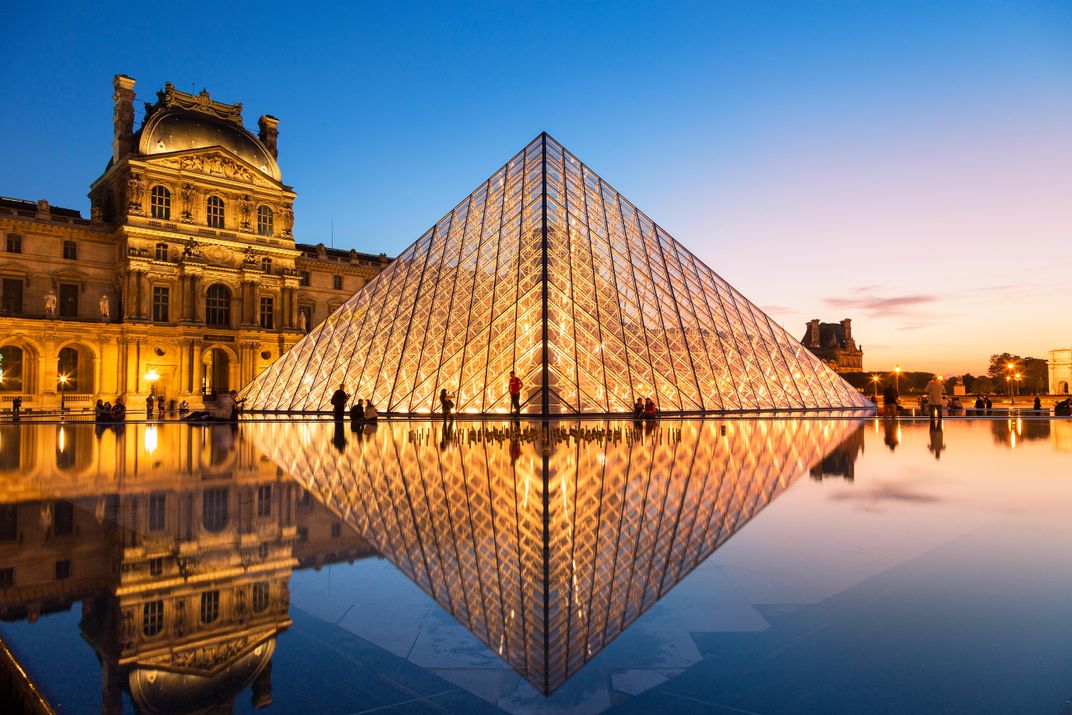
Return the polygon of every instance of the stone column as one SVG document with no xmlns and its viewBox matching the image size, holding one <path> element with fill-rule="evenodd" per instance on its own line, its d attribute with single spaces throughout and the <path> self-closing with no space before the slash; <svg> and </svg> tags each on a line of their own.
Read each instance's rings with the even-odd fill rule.
<svg viewBox="0 0 1072 715">
<path fill-rule="evenodd" d="M 191 277 L 191 288 L 192 314 L 196 323 L 203 324 L 205 320 L 205 304 L 202 298 L 202 276 L 196 274 Z"/>
<path fill-rule="evenodd" d="M 139 288 L 138 292 L 139 298 L 138 302 L 139 304 L 138 317 L 144 320 L 149 319 L 149 287 L 150 283 L 148 273 L 144 271 L 138 271 L 138 278 Z"/>
</svg>

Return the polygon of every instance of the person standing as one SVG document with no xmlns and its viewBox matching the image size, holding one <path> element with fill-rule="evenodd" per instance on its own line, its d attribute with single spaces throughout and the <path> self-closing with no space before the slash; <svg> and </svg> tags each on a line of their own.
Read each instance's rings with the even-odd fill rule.
<svg viewBox="0 0 1072 715">
<path fill-rule="evenodd" d="M 13 419 L 18 419 L 20 416 L 21 407 L 22 403 L 22 399 L 21 395 L 16 395 L 12 401 L 12 415 Z"/>
<path fill-rule="evenodd" d="M 933 423 L 942 421 L 944 386 L 940 377 L 935 374 L 927 385 L 925 395 L 927 407 Z"/>
<path fill-rule="evenodd" d="M 888 416 L 896 415 L 899 396 L 897 389 L 894 385 L 888 384 L 883 391 L 883 398 L 884 414 Z"/>
<path fill-rule="evenodd" d="M 452 419 L 452 412 L 454 405 L 451 395 L 445 388 L 441 390 L 439 398 L 444 423 L 449 423 Z"/>
<path fill-rule="evenodd" d="M 146 397 L 146 414 L 147 419 L 152 418 L 155 405 L 155 397 L 151 394 Z"/>
<path fill-rule="evenodd" d="M 332 406 L 335 421 L 342 421 L 344 417 L 346 404 L 350 396 L 344 391 L 344 385 L 340 385 L 338 389 L 333 394 L 330 400 Z"/>
<path fill-rule="evenodd" d="M 515 371 L 510 370 L 509 391 L 511 403 L 511 413 L 517 416 L 521 414 L 520 399 L 521 392 L 523 385 L 522 380 L 516 375 Z"/>
</svg>

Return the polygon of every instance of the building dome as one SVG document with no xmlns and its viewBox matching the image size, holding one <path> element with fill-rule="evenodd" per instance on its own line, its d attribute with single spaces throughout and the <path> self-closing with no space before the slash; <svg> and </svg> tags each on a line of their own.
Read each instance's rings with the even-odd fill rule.
<svg viewBox="0 0 1072 715">
<path fill-rule="evenodd" d="M 142 128 L 138 152 L 143 155 L 153 155 L 219 146 L 235 154 L 271 178 L 281 182 L 281 175 L 277 162 L 264 145 L 252 134 L 238 124 L 203 113 L 179 109 L 167 109 L 151 116 Z"/>
</svg>

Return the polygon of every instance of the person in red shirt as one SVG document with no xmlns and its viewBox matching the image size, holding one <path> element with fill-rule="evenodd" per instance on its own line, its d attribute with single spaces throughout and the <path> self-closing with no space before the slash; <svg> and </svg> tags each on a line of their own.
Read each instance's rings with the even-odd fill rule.
<svg viewBox="0 0 1072 715">
<path fill-rule="evenodd" d="M 520 398 L 521 390 L 523 385 L 522 381 L 513 370 L 510 370 L 509 390 L 511 402 L 511 412 L 519 416 L 521 411 L 520 404 Z"/>
</svg>

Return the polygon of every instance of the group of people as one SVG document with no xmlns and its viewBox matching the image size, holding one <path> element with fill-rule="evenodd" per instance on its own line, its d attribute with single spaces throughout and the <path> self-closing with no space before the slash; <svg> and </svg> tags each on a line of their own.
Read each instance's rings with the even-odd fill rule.
<svg viewBox="0 0 1072 715">
<path fill-rule="evenodd" d="M 126 418 L 126 408 L 122 397 L 117 397 L 114 405 L 108 402 L 97 399 L 94 410 L 94 420 L 97 422 L 123 422 Z"/>
<path fill-rule="evenodd" d="M 658 408 L 651 397 L 644 399 L 638 398 L 634 405 L 634 421 L 655 420 L 658 416 Z"/>
<path fill-rule="evenodd" d="M 212 403 L 204 409 L 185 414 L 181 418 L 188 421 L 197 422 L 236 422 L 244 399 L 238 399 L 236 390 L 231 390 L 218 395 Z M 180 415 L 182 410 L 180 405 Z"/>
<path fill-rule="evenodd" d="M 155 406 L 158 416 L 163 417 L 166 409 L 166 401 L 163 393 L 155 397 L 151 394 L 146 397 L 146 411 L 147 417 L 151 417 Z M 182 400 L 178 405 L 178 412 L 180 417 L 184 417 L 189 411 L 189 404 L 186 400 Z M 175 410 L 175 404 L 172 400 L 170 409 Z"/>
<path fill-rule="evenodd" d="M 350 419 L 353 424 L 374 423 L 378 420 L 378 413 L 371 399 L 367 401 L 360 397 L 351 407 L 349 411 Z M 345 392 L 345 385 L 340 385 L 338 389 L 334 392 L 330 400 L 332 406 L 334 420 L 339 423 L 344 419 L 346 412 L 346 405 L 350 398 L 349 394 Z"/>
</svg>

